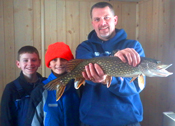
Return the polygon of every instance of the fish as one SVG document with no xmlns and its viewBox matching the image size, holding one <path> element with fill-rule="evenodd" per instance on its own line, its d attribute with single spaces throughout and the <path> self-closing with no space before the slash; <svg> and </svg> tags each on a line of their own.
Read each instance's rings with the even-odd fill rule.
<svg viewBox="0 0 175 126">
<path fill-rule="evenodd" d="M 161 61 L 145 57 L 141 57 L 141 62 L 135 67 L 132 66 L 127 63 L 122 62 L 118 57 L 112 56 L 105 56 L 103 57 L 97 57 L 89 59 L 75 59 L 68 61 L 68 62 L 66 66 L 66 74 L 64 74 L 53 80 L 44 86 L 45 89 L 50 90 L 56 90 L 56 101 L 58 101 L 61 97 L 64 92 L 66 86 L 70 80 L 75 79 L 74 86 L 77 90 L 83 83 L 84 86 L 85 82 L 85 77 L 84 79 L 81 72 L 85 71 L 85 66 L 89 64 L 89 63 L 98 64 L 103 70 L 106 76 L 105 81 L 107 85 L 107 88 L 109 88 L 111 83 L 111 77 L 131 77 L 131 82 L 138 78 L 138 83 L 140 87 L 140 88 L 144 88 L 144 76 L 151 77 L 168 77 L 168 76 L 173 74 L 173 73 L 165 70 L 173 64 L 162 64 Z"/>
</svg>

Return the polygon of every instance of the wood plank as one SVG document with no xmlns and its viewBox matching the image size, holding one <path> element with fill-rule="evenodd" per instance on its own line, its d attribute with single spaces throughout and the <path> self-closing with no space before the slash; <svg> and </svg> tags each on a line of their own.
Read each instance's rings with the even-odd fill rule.
<svg viewBox="0 0 175 126">
<path fill-rule="evenodd" d="M 44 14 L 45 12 L 44 18 L 45 16 L 45 29 L 44 27 L 45 35 L 45 52 L 47 49 L 49 44 L 50 45 L 51 43 L 55 43 L 57 40 L 57 19 L 56 21 L 57 17 L 57 10 L 56 8 L 57 4 L 56 0 L 45 0 L 44 7 L 45 8 L 44 11 L 45 11 Z M 48 76 L 50 73 L 50 69 L 46 68 L 46 72 L 45 76 Z"/>
<path fill-rule="evenodd" d="M 77 45 L 85 40 L 87 40 L 88 35 L 93 29 L 91 22 L 92 21 L 90 15 L 90 11 L 92 4 L 93 4 L 95 3 L 87 2 L 82 1 L 81 3 L 80 1 L 80 34 L 79 39 L 80 41 L 76 43 Z"/>
<path fill-rule="evenodd" d="M 66 36 L 67 34 L 66 38 L 67 38 L 66 42 L 70 47 L 72 51 L 72 52 L 74 55 L 75 57 L 75 51 L 77 46 L 80 41 L 79 39 L 80 31 L 80 25 L 79 27 L 80 21 L 80 6 L 79 2 L 66 1 L 66 25 L 67 23 L 66 27 L 67 25 L 66 30 Z"/>
<path fill-rule="evenodd" d="M 0 57 L 1 61 L 0 59 L 0 65 L 1 63 L 0 68 L 0 81 L 1 79 L 0 84 L 0 98 L 1 98 L 5 85 L 6 85 L 5 80 L 6 76 L 5 71 L 4 67 L 5 69 L 5 60 L 3 59 L 6 59 L 5 54 L 5 48 L 4 33 L 4 17 L 3 12 L 4 14 L 3 9 L 4 11 L 3 1 L 0 1 L 0 46 L 1 44 L 0 49 L 0 55 L 1 53 Z"/>
<path fill-rule="evenodd" d="M 126 4 L 122 4 L 122 28 L 125 29 L 125 30 L 128 35 L 128 39 L 136 39 L 136 26 L 137 28 L 136 19 L 137 19 L 136 16 L 136 4 L 134 3 L 124 3 Z"/>
<path fill-rule="evenodd" d="M 57 41 L 64 42 L 66 42 L 66 14 L 65 16 L 66 10 L 66 5 L 65 1 L 57 1 L 57 8 L 56 6 L 57 10 L 57 15 L 56 13 L 57 21 Z"/>
<path fill-rule="evenodd" d="M 7 0 L 3 1 L 4 5 L 3 3 L 4 13 L 4 36 L 5 34 L 4 39 L 5 43 L 4 47 L 5 51 L 5 68 L 4 66 L 6 76 L 5 77 L 5 84 L 9 83 L 10 82 L 16 78 L 17 76 L 16 74 L 15 76 L 16 64 L 15 65 L 16 57 L 15 50 L 14 37 L 14 26 L 13 22 L 14 24 L 13 5 L 13 0 Z"/>
<path fill-rule="evenodd" d="M 40 56 L 41 59 L 42 55 L 42 50 L 41 35 L 41 0 L 33 0 L 32 5 L 32 9 L 33 7 L 32 12 L 33 10 L 32 16 L 33 14 L 32 18 L 34 19 L 32 19 L 33 25 L 33 29 L 32 27 L 33 31 L 33 46 L 34 46 L 38 49 Z M 41 75 L 42 73 L 42 67 L 39 67 L 38 71 Z"/>
</svg>

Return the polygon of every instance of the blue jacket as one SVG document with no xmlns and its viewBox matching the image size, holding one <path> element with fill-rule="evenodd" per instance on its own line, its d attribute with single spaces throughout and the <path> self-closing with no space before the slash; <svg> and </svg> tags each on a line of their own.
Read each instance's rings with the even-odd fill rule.
<svg viewBox="0 0 175 126">
<path fill-rule="evenodd" d="M 44 89 L 43 85 L 38 86 L 38 88 L 34 90 L 31 96 L 31 102 L 29 106 L 28 120 L 26 120 L 26 125 L 24 126 L 78 126 L 79 124 L 79 97 L 77 91 L 74 87 L 74 80 L 71 80 L 66 87 L 65 92 L 64 90 L 63 96 L 59 99 L 61 100 L 56 101 L 56 91 L 54 90 L 44 90 Z M 52 72 L 44 82 L 43 80 L 44 85 L 53 80 L 57 78 Z"/>
<path fill-rule="evenodd" d="M 94 126 L 118 126 L 130 124 L 142 121 L 143 117 L 143 109 L 139 94 L 142 90 L 138 87 L 137 79 L 133 82 L 130 83 L 131 78 L 113 77 L 112 78 L 111 86 L 108 89 L 104 84 L 94 83 L 90 81 L 86 81 L 86 85 L 83 88 L 80 106 L 80 121 L 86 124 Z M 88 35 L 88 40 L 83 42 L 77 47 L 76 52 L 76 58 L 81 59 L 87 59 L 100 56 L 109 56 L 113 51 L 117 50 L 121 50 L 127 48 L 133 48 L 143 57 L 145 56 L 144 51 L 141 45 L 138 41 L 134 40 L 130 40 L 126 39 L 127 35 L 123 29 L 116 29 L 116 35 L 111 39 L 107 41 L 103 41 L 98 38 L 94 30 Z"/>
</svg>

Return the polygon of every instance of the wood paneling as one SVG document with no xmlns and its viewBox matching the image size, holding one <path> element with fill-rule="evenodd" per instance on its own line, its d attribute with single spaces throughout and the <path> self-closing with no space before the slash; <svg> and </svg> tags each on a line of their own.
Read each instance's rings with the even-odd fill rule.
<svg viewBox="0 0 175 126">
<path fill-rule="evenodd" d="M 44 56 L 49 44 L 59 41 L 62 41 L 66 43 L 70 46 L 74 55 L 78 44 L 87 39 L 88 34 L 92 29 L 90 16 L 89 12 L 92 5 L 100 0 L 22 0 L 0 0 L 0 54 L 1 62 L 0 69 L 0 98 L 6 84 L 18 77 L 20 71 L 15 64 L 17 52 L 19 48 L 25 45 L 34 45 L 39 50 L 42 61 L 42 65 L 38 71 L 44 75 L 42 76 L 48 76 L 50 73 L 50 69 L 46 68 L 44 62 Z M 175 64 L 175 58 L 171 55 L 175 53 L 175 8 L 174 10 L 175 0 L 142 0 L 139 2 L 120 2 L 113 0 L 109 2 L 114 6 L 116 15 L 118 16 L 118 23 L 116 27 L 125 29 L 128 35 L 128 39 L 138 39 L 142 45 L 145 51 L 147 57 L 154 58 L 166 63 L 171 63 Z M 174 91 L 175 87 L 175 79 L 174 75 L 167 78 L 147 78 L 147 86 L 141 94 L 141 98 L 143 102 L 144 110 L 144 119 L 141 126 L 157 126 L 161 125 L 162 119 L 162 111 L 173 111 L 175 107 Z M 175 67 L 172 66 L 170 71 L 174 71 Z M 103 0 L 106 1 L 110 0 Z"/>
<path fill-rule="evenodd" d="M 164 63 L 174 64 L 175 63 L 174 59 L 175 59 L 171 54 L 175 54 L 174 43 L 175 45 L 175 39 L 173 34 L 175 31 L 174 22 L 175 24 L 174 16 L 175 18 L 175 11 L 173 3 L 175 1 L 165 0 L 162 1 L 158 0 L 149 0 L 151 1 L 141 2 L 139 4 L 139 23 L 140 21 L 139 28 L 139 35 L 138 39 L 142 44 L 145 51 L 147 57 L 154 58 L 160 60 Z M 173 97 L 175 94 L 173 90 L 175 86 L 174 75 L 173 75 L 166 78 L 148 78 L 147 76 L 147 83 L 146 87 L 142 93 L 141 92 L 141 97 L 143 102 L 144 112 L 144 119 L 142 123 L 143 126 L 161 126 L 162 124 L 163 115 L 162 113 L 166 111 L 174 111 L 175 109 L 175 100 Z M 174 66 L 170 66 L 172 67 L 167 70 L 174 72 Z"/>
</svg>

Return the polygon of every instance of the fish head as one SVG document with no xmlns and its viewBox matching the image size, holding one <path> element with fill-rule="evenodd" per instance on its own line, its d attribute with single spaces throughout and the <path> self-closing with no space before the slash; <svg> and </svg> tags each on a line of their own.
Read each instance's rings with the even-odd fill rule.
<svg viewBox="0 0 175 126">
<path fill-rule="evenodd" d="M 168 68 L 173 64 L 162 64 L 161 61 L 154 60 L 154 59 L 145 58 L 143 59 L 142 60 L 141 65 L 140 63 L 142 73 L 146 76 L 151 77 L 166 77 L 173 74 L 173 73 L 166 70 Z"/>
</svg>

